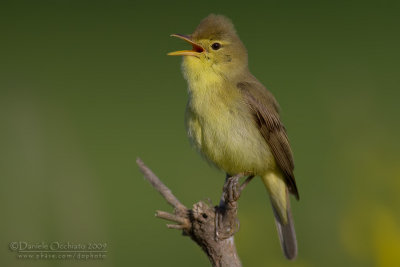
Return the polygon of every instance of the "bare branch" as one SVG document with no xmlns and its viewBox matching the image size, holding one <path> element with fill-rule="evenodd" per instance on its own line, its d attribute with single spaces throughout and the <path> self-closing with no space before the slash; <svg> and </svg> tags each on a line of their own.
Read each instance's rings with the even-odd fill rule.
<svg viewBox="0 0 400 267">
<path fill-rule="evenodd" d="M 142 160 L 138 158 L 136 161 L 137 164 L 147 180 L 151 183 L 154 188 L 164 197 L 167 202 L 175 208 L 179 210 L 186 210 L 187 208 L 174 196 L 169 188 L 163 184 L 159 178 L 144 164 Z"/>
<path fill-rule="evenodd" d="M 239 230 L 239 222 L 237 218 L 237 202 L 243 189 L 248 185 L 253 176 L 248 177 L 240 186 L 239 179 L 247 174 L 240 174 L 227 178 L 224 185 L 220 203 L 218 206 L 212 207 L 201 201 L 194 204 L 192 209 L 188 210 L 172 193 L 170 189 L 164 185 L 156 175 L 138 158 L 137 163 L 145 177 L 160 194 L 165 198 L 168 203 L 174 207 L 174 214 L 163 211 L 156 211 L 156 217 L 177 223 L 178 224 L 167 224 L 167 228 L 182 230 L 184 235 L 189 235 L 203 250 L 207 255 L 212 265 L 218 267 L 240 267 L 241 263 L 238 256 L 233 236 Z"/>
<path fill-rule="evenodd" d="M 184 230 L 185 228 L 185 226 L 177 224 L 167 224 L 167 228 L 171 229 Z"/>
<path fill-rule="evenodd" d="M 184 226 L 185 227 L 189 227 L 190 223 L 191 222 L 187 219 L 177 215 L 162 211 L 156 211 L 156 217 L 171 221 L 175 222 Z"/>
</svg>

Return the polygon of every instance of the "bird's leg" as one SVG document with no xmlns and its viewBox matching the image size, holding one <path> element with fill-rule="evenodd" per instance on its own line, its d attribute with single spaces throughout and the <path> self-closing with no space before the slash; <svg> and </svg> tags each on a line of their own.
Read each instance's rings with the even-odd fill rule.
<svg viewBox="0 0 400 267">
<path fill-rule="evenodd" d="M 239 183 L 239 179 L 242 177 L 248 175 L 245 173 L 241 173 L 234 176 L 227 174 L 225 182 L 223 189 L 223 193 L 220 202 L 219 206 L 216 207 L 216 219 L 215 223 L 216 227 L 216 239 L 226 239 L 230 237 L 236 233 L 239 229 L 239 222 L 237 218 L 237 201 L 240 197 L 241 193 L 248 184 L 252 179 L 254 175 L 249 176 L 241 186 Z"/>
<path fill-rule="evenodd" d="M 247 177 L 245 181 L 244 181 L 240 187 L 240 188 L 239 192 L 240 190 L 240 194 L 251 181 L 255 176 L 253 175 L 251 175 Z"/>
</svg>

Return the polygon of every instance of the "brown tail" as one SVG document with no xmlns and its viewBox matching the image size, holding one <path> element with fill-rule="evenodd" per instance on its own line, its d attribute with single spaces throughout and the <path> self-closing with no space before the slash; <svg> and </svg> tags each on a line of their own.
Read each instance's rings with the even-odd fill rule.
<svg viewBox="0 0 400 267">
<path fill-rule="evenodd" d="M 289 195 L 287 192 L 287 222 L 285 225 L 282 221 L 279 216 L 279 214 L 274 205 L 272 205 L 273 211 L 275 217 L 275 221 L 279 238 L 280 240 L 281 247 L 287 259 L 292 260 L 296 259 L 297 253 L 297 242 L 291 210 L 290 205 Z"/>
</svg>

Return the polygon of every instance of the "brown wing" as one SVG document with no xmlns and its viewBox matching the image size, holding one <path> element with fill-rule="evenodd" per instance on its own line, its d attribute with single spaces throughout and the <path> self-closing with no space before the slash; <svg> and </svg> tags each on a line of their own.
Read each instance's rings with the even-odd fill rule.
<svg viewBox="0 0 400 267">
<path fill-rule="evenodd" d="M 246 101 L 253 113 L 256 124 L 260 131 L 260 132 L 270 147 L 272 152 L 279 167 L 283 172 L 287 186 L 288 186 L 289 192 L 295 195 L 296 199 L 299 199 L 299 194 L 297 188 L 293 171 L 294 169 L 294 163 L 292 153 L 284 125 L 281 123 L 279 115 L 279 106 L 272 94 L 267 90 L 258 82 L 241 82 L 236 85 L 241 90 Z"/>
</svg>

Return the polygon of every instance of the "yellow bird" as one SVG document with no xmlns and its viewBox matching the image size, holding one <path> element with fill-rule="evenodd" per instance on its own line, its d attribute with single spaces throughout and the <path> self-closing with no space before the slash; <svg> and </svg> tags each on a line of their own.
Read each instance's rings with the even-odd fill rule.
<svg viewBox="0 0 400 267">
<path fill-rule="evenodd" d="M 222 170 L 229 174 L 250 173 L 261 177 L 269 194 L 274 214 L 279 237 L 284 254 L 289 259 L 294 259 L 297 255 L 297 243 L 290 206 L 289 192 L 299 200 L 299 196 L 293 172 L 294 168 L 293 158 L 285 128 L 280 119 L 279 112 L 279 106 L 273 95 L 249 72 L 247 50 L 239 38 L 231 21 L 224 16 L 211 14 L 202 21 L 191 35 L 175 34 L 171 35 L 186 41 L 192 45 L 192 50 L 187 50 L 172 52 L 168 54 L 172 56 L 179 55 L 183 56 L 182 71 L 188 85 L 189 98 L 186 110 L 186 125 L 189 138 L 200 153 Z"/>
</svg>

